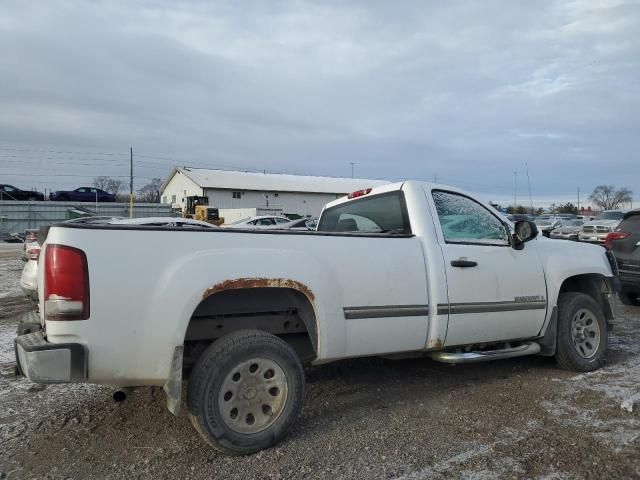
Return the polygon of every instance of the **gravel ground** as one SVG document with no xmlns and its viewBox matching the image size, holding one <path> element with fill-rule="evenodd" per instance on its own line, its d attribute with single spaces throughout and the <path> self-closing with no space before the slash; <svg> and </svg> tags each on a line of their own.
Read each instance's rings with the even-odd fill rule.
<svg viewBox="0 0 640 480">
<path fill-rule="evenodd" d="M 300 478 L 489 479 L 500 478 L 591 479 L 640 477 L 640 308 L 619 308 L 619 319 L 610 339 L 609 365 L 600 371 L 578 375 L 558 369 L 550 358 L 532 357 L 465 366 L 448 366 L 425 359 L 405 360 L 359 359 L 308 369 L 305 407 L 289 437 L 278 447 L 247 457 L 227 457 L 209 449 L 194 431 L 185 415 L 174 417 L 166 409 L 161 389 L 138 389 L 125 404 L 113 404 L 110 388 L 90 385 L 36 385 L 13 375 L 13 336 L 20 314 L 33 308 L 16 287 L 22 265 L 18 249 L 0 253 L 0 478 Z M 634 404 L 631 412 L 620 406 Z"/>
</svg>

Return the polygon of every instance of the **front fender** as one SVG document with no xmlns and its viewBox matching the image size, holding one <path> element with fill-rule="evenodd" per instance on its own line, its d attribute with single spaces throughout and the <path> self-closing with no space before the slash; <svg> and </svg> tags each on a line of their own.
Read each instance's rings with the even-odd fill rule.
<svg viewBox="0 0 640 480">
<path fill-rule="evenodd" d="M 613 278 L 613 273 L 606 255 L 604 248 L 600 246 L 563 240 L 545 239 L 536 240 L 536 245 L 544 270 L 547 289 L 548 307 L 548 315 L 540 335 L 545 333 L 550 323 L 554 309 L 557 305 L 558 298 L 563 284 L 572 277 L 583 275 L 599 275 L 605 278 Z"/>
</svg>

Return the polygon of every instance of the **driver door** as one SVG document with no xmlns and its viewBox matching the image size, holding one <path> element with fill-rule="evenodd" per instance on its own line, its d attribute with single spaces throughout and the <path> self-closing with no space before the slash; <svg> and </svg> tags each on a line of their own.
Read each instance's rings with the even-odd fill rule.
<svg viewBox="0 0 640 480">
<path fill-rule="evenodd" d="M 456 192 L 441 190 L 433 190 L 431 196 L 439 222 L 439 238 L 445 261 L 449 307 L 449 318 L 445 346 L 528 338 L 536 336 L 541 330 L 546 314 L 546 287 L 543 269 L 534 241 L 527 243 L 523 249 L 517 250 L 511 247 L 505 223 L 486 207 L 471 198 Z"/>
</svg>

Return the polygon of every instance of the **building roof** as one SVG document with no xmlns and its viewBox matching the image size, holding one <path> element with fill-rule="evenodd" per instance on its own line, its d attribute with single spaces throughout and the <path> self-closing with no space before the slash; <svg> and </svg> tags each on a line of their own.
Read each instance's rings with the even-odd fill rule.
<svg viewBox="0 0 640 480">
<path fill-rule="evenodd" d="M 360 189 L 388 184 L 390 182 L 383 180 L 359 179 L 312 176 L 232 171 L 209 169 L 187 168 L 175 168 L 161 187 L 162 192 L 177 172 L 181 172 L 202 188 L 264 191 L 283 192 L 296 192 L 346 194 Z"/>
</svg>

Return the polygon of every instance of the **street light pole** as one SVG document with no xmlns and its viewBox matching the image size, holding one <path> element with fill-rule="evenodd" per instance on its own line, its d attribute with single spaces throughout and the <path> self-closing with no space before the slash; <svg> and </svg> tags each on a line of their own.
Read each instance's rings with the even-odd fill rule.
<svg viewBox="0 0 640 480">
<path fill-rule="evenodd" d="M 354 178 L 354 162 L 350 162 L 351 166 L 351 178 Z"/>
<path fill-rule="evenodd" d="M 133 218 L 133 164 L 133 158 L 132 147 L 130 147 L 130 214 L 130 218 Z"/>
<path fill-rule="evenodd" d="M 514 171 L 514 212 L 515 212 L 517 205 L 517 171 Z"/>
</svg>

